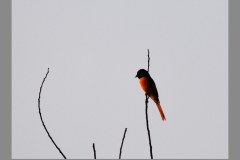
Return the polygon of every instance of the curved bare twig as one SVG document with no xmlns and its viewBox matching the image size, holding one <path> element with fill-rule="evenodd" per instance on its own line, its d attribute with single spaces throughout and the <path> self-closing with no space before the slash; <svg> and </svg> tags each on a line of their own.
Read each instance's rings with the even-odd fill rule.
<svg viewBox="0 0 240 160">
<path fill-rule="evenodd" d="M 42 124 L 48 135 L 51 140 L 55 146 L 59 151 L 64 158 L 65 160 L 66 158 L 65 156 L 60 149 L 56 144 L 49 133 L 46 127 L 42 118 L 40 106 L 40 101 L 42 88 L 46 78 L 47 78 L 47 76 L 49 72 L 49 67 L 45 77 L 44 78 L 41 85 L 39 93 L 38 103 L 39 113 Z"/>
</svg>

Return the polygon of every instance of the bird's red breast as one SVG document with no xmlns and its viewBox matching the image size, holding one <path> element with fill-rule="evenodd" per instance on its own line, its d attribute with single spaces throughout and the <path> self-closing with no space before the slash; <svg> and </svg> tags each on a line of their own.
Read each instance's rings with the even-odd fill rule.
<svg viewBox="0 0 240 160">
<path fill-rule="evenodd" d="M 146 87 L 147 77 L 143 77 L 139 79 L 139 82 L 141 87 L 144 91 L 145 93 L 146 91 Z"/>
<path fill-rule="evenodd" d="M 141 87 L 144 91 L 145 93 L 148 87 L 148 92 L 147 92 L 151 99 L 156 103 L 157 103 L 159 102 L 158 97 L 158 95 L 156 87 L 154 83 L 149 83 L 151 82 L 149 78 L 148 81 L 148 86 L 146 85 L 147 83 L 147 77 L 141 77 L 139 80 L 140 85 Z"/>
<path fill-rule="evenodd" d="M 141 77 L 139 80 L 139 81 L 141 88 L 144 90 L 145 94 L 148 87 L 148 94 L 150 97 L 156 104 L 161 116 L 162 120 L 166 120 L 166 118 L 163 111 L 159 101 L 158 96 L 157 89 L 153 81 L 151 84 L 151 80 L 148 79 L 147 81 L 147 77 Z M 147 83 L 148 81 L 148 86 L 146 85 Z"/>
</svg>

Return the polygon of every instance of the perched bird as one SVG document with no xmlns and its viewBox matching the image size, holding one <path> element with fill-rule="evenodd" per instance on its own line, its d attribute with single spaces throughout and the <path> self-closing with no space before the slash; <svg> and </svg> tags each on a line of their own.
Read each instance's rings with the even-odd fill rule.
<svg viewBox="0 0 240 160">
<path fill-rule="evenodd" d="M 162 120 L 166 120 L 164 113 L 160 104 L 159 98 L 158 97 L 158 93 L 155 83 L 151 77 L 146 70 L 142 69 L 141 69 L 137 72 L 137 76 L 136 74 L 135 78 L 138 77 L 139 79 L 140 85 L 143 90 L 144 90 L 145 94 L 148 87 L 147 95 L 148 94 L 151 99 L 155 102 L 160 113 Z M 147 82 L 147 76 L 148 78 L 148 85 Z"/>
</svg>

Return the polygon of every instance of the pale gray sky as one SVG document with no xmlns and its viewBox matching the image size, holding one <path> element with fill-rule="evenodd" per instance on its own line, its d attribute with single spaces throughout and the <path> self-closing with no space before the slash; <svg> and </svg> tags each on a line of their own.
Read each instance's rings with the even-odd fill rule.
<svg viewBox="0 0 240 160">
<path fill-rule="evenodd" d="M 149 104 L 149 122 L 151 134 L 154 158 L 162 159 L 173 158 L 228 158 L 228 0 L 189 0 L 123 1 L 103 0 L 99 1 L 55 0 L 50 1 L 42 0 L 12 0 L 12 158 L 62 158 L 48 137 L 41 123 L 38 112 L 38 94 L 41 83 L 49 66 L 50 72 L 43 87 L 41 103 L 42 116 L 51 135 L 68 159 L 73 158 L 93 158 L 92 142 L 96 144 L 97 158 L 118 158 L 122 138 L 125 128 L 128 128 L 122 152 L 122 158 L 150 158 L 145 118 L 145 96 L 135 75 L 140 68 L 147 68 L 147 49 L 150 49 L 150 73 L 158 88 L 159 96 L 167 121 L 162 121 L 156 106 L 151 100 Z"/>
</svg>

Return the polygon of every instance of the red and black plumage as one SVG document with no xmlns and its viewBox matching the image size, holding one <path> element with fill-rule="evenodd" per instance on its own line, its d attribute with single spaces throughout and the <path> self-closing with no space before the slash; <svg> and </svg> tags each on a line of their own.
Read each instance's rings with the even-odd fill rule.
<svg viewBox="0 0 240 160">
<path fill-rule="evenodd" d="M 142 69 L 140 69 L 137 73 L 136 77 L 140 78 L 139 79 L 140 84 L 141 88 L 144 90 L 145 94 L 148 87 L 148 89 L 147 93 L 150 97 L 156 104 L 161 116 L 162 120 L 166 120 L 166 118 L 163 111 L 161 106 L 160 103 L 158 96 L 158 92 L 154 81 L 151 77 L 146 70 Z M 147 81 L 148 81 L 148 85 L 147 86 Z M 148 76 L 148 80 L 147 79 Z"/>
</svg>

